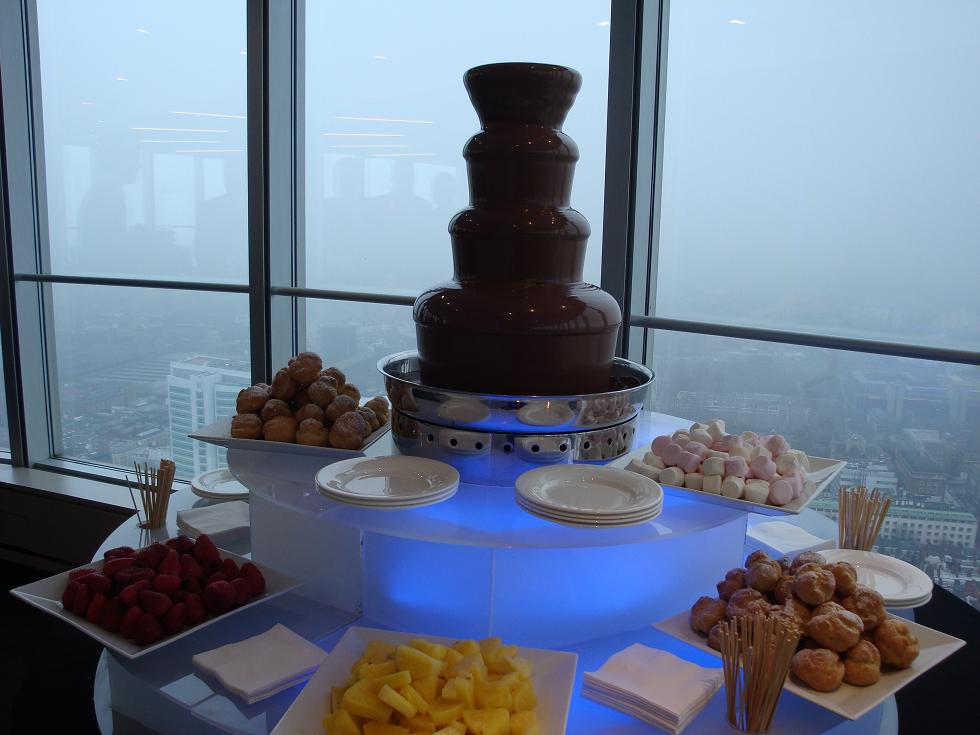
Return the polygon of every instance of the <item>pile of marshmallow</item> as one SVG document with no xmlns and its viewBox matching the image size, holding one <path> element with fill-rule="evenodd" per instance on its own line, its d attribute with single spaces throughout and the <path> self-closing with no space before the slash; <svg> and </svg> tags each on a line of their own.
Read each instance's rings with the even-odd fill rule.
<svg viewBox="0 0 980 735">
<path fill-rule="evenodd" d="M 704 423 L 696 422 L 688 429 L 656 437 L 642 460 L 632 460 L 626 468 L 664 484 L 759 503 L 782 506 L 816 489 L 814 484 L 806 478 L 810 460 L 804 452 L 793 449 L 782 435 L 759 435 L 750 431 L 738 434 L 726 434 L 724 420 L 714 419 Z"/>
</svg>

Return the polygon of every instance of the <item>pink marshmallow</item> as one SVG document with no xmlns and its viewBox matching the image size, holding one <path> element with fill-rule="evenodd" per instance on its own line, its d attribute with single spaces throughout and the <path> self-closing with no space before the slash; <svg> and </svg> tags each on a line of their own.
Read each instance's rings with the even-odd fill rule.
<svg viewBox="0 0 980 735">
<path fill-rule="evenodd" d="M 791 484 L 784 479 L 779 479 L 771 484 L 769 490 L 768 503 L 777 506 L 782 506 L 793 500 L 793 490 Z"/>
<path fill-rule="evenodd" d="M 688 431 L 681 429 L 683 430 L 678 430 L 674 432 L 670 437 L 676 442 L 678 438 L 683 437 L 688 440 L 690 439 L 690 435 Z"/>
<path fill-rule="evenodd" d="M 776 463 L 770 458 L 760 455 L 753 459 L 750 465 L 757 478 L 772 481 L 778 478 Z"/>
<path fill-rule="evenodd" d="M 673 442 L 671 442 L 662 450 L 661 457 L 667 466 L 676 466 L 678 463 L 682 454 L 685 453 L 681 446 Z"/>
<path fill-rule="evenodd" d="M 765 444 L 775 458 L 779 456 L 790 449 L 790 445 L 782 435 L 778 434 L 774 434 L 766 438 Z"/>
<path fill-rule="evenodd" d="M 711 448 L 717 451 L 730 452 L 736 447 L 742 445 L 742 440 L 740 436 L 728 434 L 716 439 L 713 443 Z"/>
<path fill-rule="evenodd" d="M 802 494 L 803 484 L 799 477 L 795 475 L 791 475 L 783 478 L 783 480 L 789 483 L 792 489 L 792 499 L 798 499 Z"/>
<path fill-rule="evenodd" d="M 655 438 L 650 445 L 650 449 L 654 454 L 662 456 L 662 450 L 672 441 L 670 436 L 666 435 L 662 435 Z"/>
<path fill-rule="evenodd" d="M 696 454 L 689 452 L 682 452 L 681 456 L 677 464 L 677 466 L 685 471 L 685 473 L 694 473 L 699 470 L 701 462 L 700 458 Z"/>
<path fill-rule="evenodd" d="M 690 441 L 684 448 L 686 451 L 697 455 L 702 462 L 708 455 L 709 448 L 697 441 Z"/>
<path fill-rule="evenodd" d="M 725 461 L 725 467 L 724 472 L 725 476 L 734 476 L 744 478 L 748 472 L 749 468 L 748 465 L 743 457 L 731 457 Z"/>
</svg>

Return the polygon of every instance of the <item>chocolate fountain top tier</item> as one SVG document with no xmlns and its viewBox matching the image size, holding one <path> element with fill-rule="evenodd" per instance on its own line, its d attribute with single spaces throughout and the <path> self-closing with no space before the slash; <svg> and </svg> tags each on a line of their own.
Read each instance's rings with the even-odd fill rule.
<svg viewBox="0 0 980 735">
<path fill-rule="evenodd" d="M 560 128 L 582 84 L 581 74 L 570 68 L 550 64 L 513 62 L 489 64 L 472 68 L 464 75 L 464 83 L 484 129 L 495 123 L 526 125 L 539 125 L 552 128 Z"/>
</svg>

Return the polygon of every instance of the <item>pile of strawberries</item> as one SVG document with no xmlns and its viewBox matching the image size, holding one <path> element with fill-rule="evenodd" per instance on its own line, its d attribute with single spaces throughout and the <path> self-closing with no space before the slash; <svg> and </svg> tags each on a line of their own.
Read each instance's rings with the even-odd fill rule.
<svg viewBox="0 0 980 735">
<path fill-rule="evenodd" d="M 194 540 L 186 536 L 180 536 L 136 550 L 124 546 L 107 551 L 101 571 L 89 568 L 74 570 L 62 596 L 63 608 L 143 646 L 198 624 L 210 616 L 222 614 L 264 593 L 266 583 L 260 569 L 249 561 L 240 566 L 231 558 L 222 559 L 217 548 L 206 534 Z"/>
</svg>

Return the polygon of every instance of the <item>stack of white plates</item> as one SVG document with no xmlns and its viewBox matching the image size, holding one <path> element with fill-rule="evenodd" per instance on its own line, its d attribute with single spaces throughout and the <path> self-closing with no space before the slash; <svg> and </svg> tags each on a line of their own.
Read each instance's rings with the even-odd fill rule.
<svg viewBox="0 0 980 735">
<path fill-rule="evenodd" d="M 662 510 L 663 492 L 660 486 L 649 478 L 620 469 L 587 465 L 560 465 L 539 468 L 523 473 L 516 481 L 515 501 L 526 511 L 543 519 L 568 525 L 598 528 L 621 527 L 645 523 L 657 517 Z"/>
<path fill-rule="evenodd" d="M 932 596 L 933 581 L 925 572 L 910 564 L 901 560 L 874 552 L 845 549 L 832 549 L 819 552 L 830 562 L 846 561 L 857 569 L 858 582 L 879 592 L 884 599 L 886 608 L 893 609 L 915 608 L 928 603 Z"/>
<path fill-rule="evenodd" d="M 316 482 L 319 492 L 332 500 L 361 507 L 380 509 L 401 509 L 432 505 L 454 496 L 459 484 L 459 472 L 450 465 L 430 459 L 398 455 L 383 457 L 358 457 L 334 463 L 323 468 L 316 474 Z"/>
</svg>

